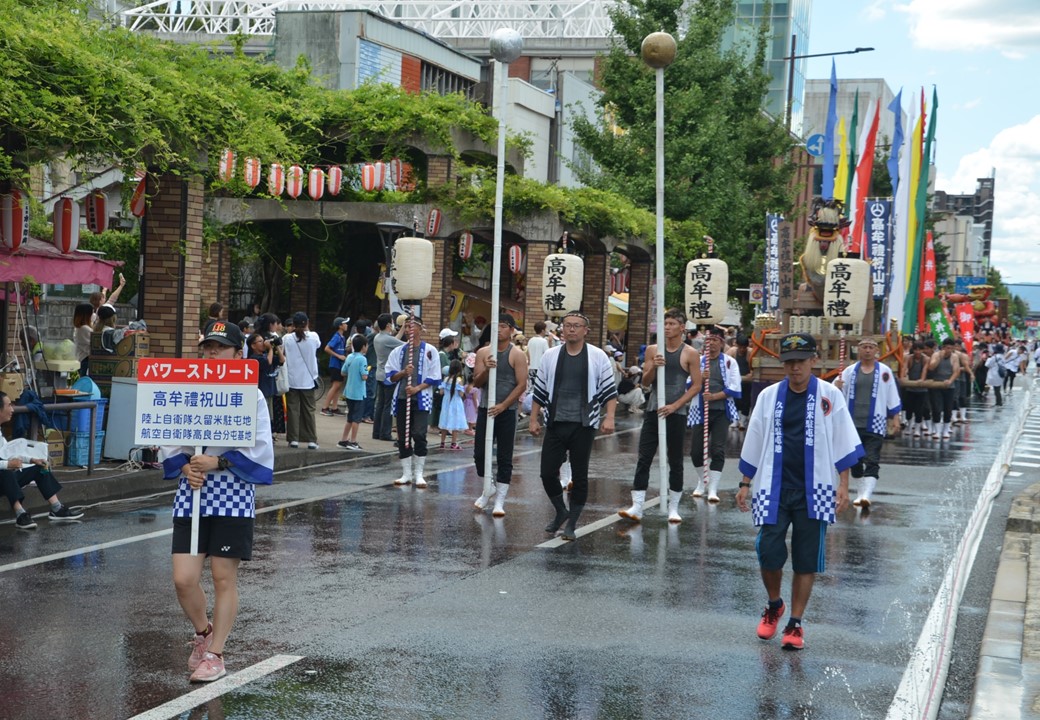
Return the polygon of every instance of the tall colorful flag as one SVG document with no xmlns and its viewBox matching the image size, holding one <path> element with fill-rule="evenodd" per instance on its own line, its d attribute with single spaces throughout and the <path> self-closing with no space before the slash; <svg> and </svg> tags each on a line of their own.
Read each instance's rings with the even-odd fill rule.
<svg viewBox="0 0 1040 720">
<path fill-rule="evenodd" d="M 924 254 L 924 261 L 922 277 L 921 298 L 922 301 L 934 298 L 936 294 L 936 260 L 935 256 L 933 235 L 931 231 L 927 231 Z"/>
<path fill-rule="evenodd" d="M 909 145 L 903 148 L 899 163 L 899 176 L 903 179 L 895 195 L 893 211 L 893 239 L 891 255 L 890 293 L 884 305 L 883 321 L 886 329 L 893 320 L 902 328 L 907 288 L 907 279 L 909 264 L 910 235 L 909 231 L 910 177 L 911 171 L 912 149 Z M 909 127 L 914 128 L 916 124 L 916 113 L 911 105 L 909 116 Z M 911 131 L 911 145 L 914 136 Z"/>
<path fill-rule="evenodd" d="M 915 325 L 923 314 L 920 295 L 920 285 L 923 261 L 924 231 L 924 220 L 927 208 L 927 191 L 932 144 L 934 140 L 937 109 L 937 92 L 933 90 L 933 99 L 931 113 L 928 117 L 928 128 L 926 137 L 921 138 L 925 113 L 923 88 L 921 101 L 922 109 L 915 132 L 912 160 L 916 163 L 916 172 L 911 171 L 911 195 L 910 216 L 912 225 L 910 237 L 913 243 L 909 257 L 911 258 L 907 288 L 907 301 L 904 307 L 903 333 L 913 333 Z"/>
<path fill-rule="evenodd" d="M 901 98 L 902 88 L 886 109 L 894 113 L 894 130 L 889 158 L 887 162 L 887 166 L 892 184 L 892 195 L 897 196 L 899 184 L 899 155 L 904 139 L 904 133 L 902 119 Z"/>
<path fill-rule="evenodd" d="M 832 58 L 832 68 L 830 82 L 829 98 L 824 141 L 823 178 L 821 196 L 825 199 L 834 199 L 834 174 L 835 170 L 834 153 L 835 128 L 837 121 L 837 99 L 838 85 L 836 75 L 836 65 Z"/>
<path fill-rule="evenodd" d="M 848 161 L 849 173 L 846 178 L 846 182 L 844 193 L 847 204 L 853 200 L 852 189 L 852 181 L 858 159 L 857 147 L 859 114 L 859 92 L 857 88 L 854 99 L 854 105 L 849 134 L 851 142 Z M 852 215 L 847 215 L 850 219 Z"/>
<path fill-rule="evenodd" d="M 848 214 L 851 224 L 851 235 L 850 252 L 860 252 L 866 260 L 869 252 L 865 231 L 869 220 L 864 214 L 864 208 L 872 178 L 876 140 L 880 119 L 880 103 L 874 99 L 869 107 L 867 115 L 868 120 L 863 129 L 858 147 L 858 161 L 852 178 L 851 189 L 849 198 L 850 206 Z"/>
<path fill-rule="evenodd" d="M 835 180 L 834 194 L 836 199 L 847 202 L 847 189 L 849 170 L 849 164 L 848 145 L 845 124 L 845 117 L 840 117 L 838 123 L 837 131 L 838 139 L 838 162 Z"/>
</svg>

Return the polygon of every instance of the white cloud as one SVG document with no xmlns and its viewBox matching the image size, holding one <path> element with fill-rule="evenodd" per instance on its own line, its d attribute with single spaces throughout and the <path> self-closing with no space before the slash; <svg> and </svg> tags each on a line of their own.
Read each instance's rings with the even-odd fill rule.
<svg viewBox="0 0 1040 720">
<path fill-rule="evenodd" d="M 888 6 L 891 0 L 873 0 L 863 9 L 862 14 L 867 21 L 874 22 L 882 20 L 886 17 Z"/>
<path fill-rule="evenodd" d="M 951 193 L 974 193 L 977 178 L 986 177 L 996 171 L 993 237 L 992 242 L 992 265 L 1017 282 L 1040 282 L 1040 242 L 1037 230 L 1040 226 L 1040 114 L 1027 122 L 999 131 L 989 146 L 962 157 L 952 178 L 939 175 L 936 187 Z"/>
<path fill-rule="evenodd" d="M 1028 51 L 1040 48 L 1040 4 L 1033 0 L 911 0 L 894 8 L 910 16 L 911 37 L 915 45 L 926 49 L 950 51 L 988 49 L 997 50 L 1010 59 L 1024 59 Z"/>
</svg>

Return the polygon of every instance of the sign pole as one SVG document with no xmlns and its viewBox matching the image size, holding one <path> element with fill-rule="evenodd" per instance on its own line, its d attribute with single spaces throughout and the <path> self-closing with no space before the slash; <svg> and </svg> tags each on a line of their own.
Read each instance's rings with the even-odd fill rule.
<svg viewBox="0 0 1040 720">
<path fill-rule="evenodd" d="M 201 511 L 201 488 L 195 488 L 192 492 L 192 513 L 191 524 L 190 547 L 190 554 L 194 556 L 198 555 L 200 515 Z M 195 446 L 195 455 L 201 455 L 204 449 L 200 446 Z"/>
</svg>

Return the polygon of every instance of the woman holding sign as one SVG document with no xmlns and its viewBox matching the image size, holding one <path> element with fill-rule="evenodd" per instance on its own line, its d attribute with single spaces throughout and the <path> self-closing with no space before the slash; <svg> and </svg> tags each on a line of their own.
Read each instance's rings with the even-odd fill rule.
<svg viewBox="0 0 1040 720">
<path fill-rule="evenodd" d="M 255 447 L 165 447 L 161 449 L 166 479 L 180 478 L 173 506 L 173 578 L 179 603 L 194 627 L 193 649 L 188 662 L 192 682 L 210 682 L 226 675 L 223 656 L 224 646 L 238 611 L 237 569 L 241 560 L 251 560 L 254 522 L 254 485 L 272 484 L 274 459 L 269 416 L 266 403 L 257 388 Z M 217 320 L 209 325 L 200 344 L 202 358 L 237 361 L 242 358 L 243 337 L 239 326 Z M 208 554 L 215 593 L 212 622 L 208 620 L 206 595 L 200 584 L 204 563 Z M 198 520 L 198 554 L 191 554 L 192 495 L 195 490 L 200 490 L 200 516 Z"/>
</svg>

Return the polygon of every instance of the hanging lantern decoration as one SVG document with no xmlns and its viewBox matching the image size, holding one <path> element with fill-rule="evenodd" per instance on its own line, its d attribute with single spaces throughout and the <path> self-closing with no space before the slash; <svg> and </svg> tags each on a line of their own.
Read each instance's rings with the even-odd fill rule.
<svg viewBox="0 0 1040 720">
<path fill-rule="evenodd" d="M 380 161 L 375 163 L 367 163 L 362 168 L 362 187 L 366 192 L 370 192 L 382 189 L 385 183 L 386 175 L 386 165 Z"/>
<path fill-rule="evenodd" d="M 283 194 L 285 187 L 285 176 L 283 166 L 277 163 L 273 163 L 270 167 L 268 178 L 268 193 L 273 196 L 279 196 Z"/>
<path fill-rule="evenodd" d="M 235 171 L 235 156 L 233 151 L 229 149 L 225 149 L 220 156 L 218 175 L 221 181 L 228 182 L 233 179 Z"/>
<path fill-rule="evenodd" d="M 628 292 L 631 271 L 630 267 L 626 266 L 619 271 L 620 283 L 620 288 L 619 293 L 624 293 Z"/>
<path fill-rule="evenodd" d="M 327 172 L 327 188 L 330 195 L 336 196 L 341 192 L 343 177 L 343 171 L 341 167 L 337 165 L 332 165 Z"/>
<path fill-rule="evenodd" d="M 79 240 L 80 218 L 79 206 L 71 197 L 61 197 L 54 206 L 53 219 L 53 243 L 64 254 L 69 254 L 77 249 Z"/>
<path fill-rule="evenodd" d="M 93 191 L 86 196 L 84 201 L 87 229 L 94 234 L 99 234 L 104 232 L 107 228 L 108 219 L 107 212 L 107 197 L 102 191 Z"/>
<path fill-rule="evenodd" d="M 426 237 L 436 237 L 440 231 L 442 220 L 442 212 L 438 209 L 434 208 L 429 212 L 426 228 Z"/>
<path fill-rule="evenodd" d="M 622 283 L 621 272 L 618 268 L 612 271 L 611 280 L 611 292 L 615 294 L 622 292 Z"/>
<path fill-rule="evenodd" d="M 388 165 L 390 176 L 390 180 L 394 187 L 399 190 L 401 187 L 403 182 L 404 164 L 400 158 L 394 158 L 389 161 Z"/>
<path fill-rule="evenodd" d="M 325 172 L 321 169 L 316 167 L 311 169 L 308 175 L 307 191 L 312 200 L 319 200 L 323 197 L 325 190 L 325 183 L 326 179 Z"/>
<path fill-rule="evenodd" d="M 142 174 L 136 187 L 131 197 L 130 204 L 130 210 L 132 215 L 139 218 L 144 216 L 146 209 L 146 176 Z"/>
<path fill-rule="evenodd" d="M 4 245 L 12 251 L 16 251 L 28 240 L 29 224 L 29 202 L 25 194 L 20 190 L 12 188 L 9 193 L 3 195 L 0 201 L 0 236 Z"/>
<path fill-rule="evenodd" d="M 584 267 L 582 259 L 576 255 L 555 253 L 547 256 L 543 264 L 542 283 L 542 300 L 545 313 L 550 317 L 558 317 L 572 311 L 580 311 L 583 297 Z"/>
<path fill-rule="evenodd" d="M 250 189 L 254 189 L 258 186 L 261 179 L 261 164 L 259 159 L 255 158 L 246 158 L 244 161 L 244 178 L 245 182 Z"/>
<path fill-rule="evenodd" d="M 508 265 L 511 273 L 515 274 L 520 272 L 523 261 L 523 255 L 522 248 L 516 244 L 512 244 L 508 250 Z"/>
<path fill-rule="evenodd" d="M 390 275 L 393 291 L 402 301 L 413 301 L 425 299 L 430 294 L 432 287 L 434 248 L 430 241 L 422 238 L 404 237 L 396 240 L 392 250 Z"/>
<path fill-rule="evenodd" d="M 296 199 L 302 194 L 304 186 L 304 171 L 299 165 L 293 164 L 288 170 L 286 174 L 286 193 L 291 198 Z"/>
<path fill-rule="evenodd" d="M 711 325 L 724 322 L 728 305 L 728 266 L 723 260 L 709 257 L 690 261 L 686 267 L 685 289 L 687 317 L 696 324 Z"/>
<path fill-rule="evenodd" d="M 472 255 L 473 237 L 472 233 L 468 231 L 464 231 L 459 238 L 459 244 L 458 253 L 460 258 L 467 261 Z"/>
<path fill-rule="evenodd" d="M 866 313 L 867 303 L 870 298 L 869 284 L 871 272 L 871 264 L 863 259 L 839 257 L 826 263 L 823 305 L 824 314 L 833 324 L 850 326 L 862 321 Z"/>
</svg>

